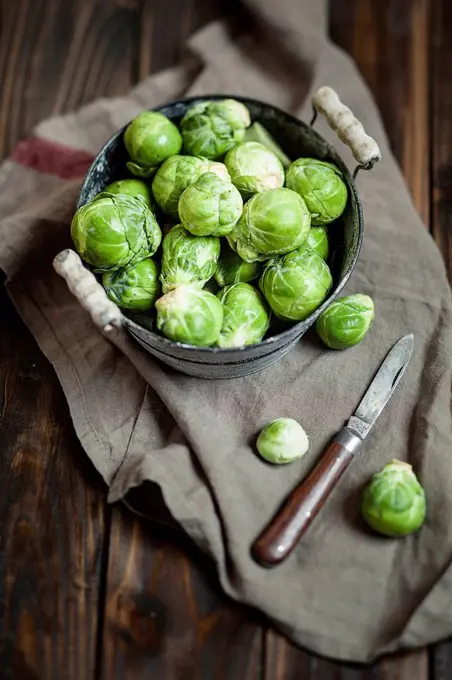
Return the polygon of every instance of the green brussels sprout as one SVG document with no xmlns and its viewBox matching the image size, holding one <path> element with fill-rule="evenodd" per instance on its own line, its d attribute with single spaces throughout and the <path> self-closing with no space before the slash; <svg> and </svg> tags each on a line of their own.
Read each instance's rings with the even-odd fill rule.
<svg viewBox="0 0 452 680">
<path fill-rule="evenodd" d="M 269 149 L 281 162 L 284 168 L 288 168 L 291 163 L 291 161 L 280 146 L 264 126 L 256 120 L 246 131 L 244 139 L 245 142 L 251 141 L 260 143 Z"/>
<path fill-rule="evenodd" d="M 116 195 L 119 194 L 125 194 L 139 198 L 153 211 L 153 203 L 149 188 L 144 181 L 137 179 L 127 179 L 115 181 L 110 184 L 104 189 L 103 193 L 108 193 Z"/>
<path fill-rule="evenodd" d="M 229 244 L 243 260 L 250 262 L 267 260 L 276 255 L 287 253 L 294 250 L 303 244 L 309 233 L 311 217 L 304 202 L 297 193 L 285 188 L 279 188 L 256 194 L 245 204 L 242 216 L 233 230 L 228 237 Z"/>
<path fill-rule="evenodd" d="M 261 456 L 270 463 L 281 464 L 289 463 L 305 455 L 309 447 L 309 443 L 307 435 L 301 425 L 296 421 L 290 418 L 278 418 L 267 425 L 260 433 L 257 440 L 257 449 Z"/>
<path fill-rule="evenodd" d="M 222 302 L 224 309 L 224 318 L 222 328 L 217 342 L 218 346 L 223 348 L 242 347 L 260 342 L 268 329 L 270 322 L 270 313 L 264 299 L 257 289 L 247 283 L 236 283 L 222 289 L 217 295 L 218 299 Z"/>
<path fill-rule="evenodd" d="M 230 174 L 232 183 L 236 186 L 244 199 L 250 198 L 253 194 L 283 187 L 285 178 L 284 169 L 279 159 L 263 145 L 256 142 L 245 142 L 236 146 L 227 153 L 225 159 L 225 164 Z"/>
<path fill-rule="evenodd" d="M 295 191 L 303 198 L 312 216 L 312 226 L 327 224 L 338 218 L 343 213 L 347 202 L 347 187 L 343 180 L 341 171 L 333 164 L 315 159 L 301 158 L 292 163 L 286 172 L 286 186 Z"/>
<path fill-rule="evenodd" d="M 414 532 L 419 529 L 425 520 L 427 507 L 425 493 L 410 465 L 401 461 L 394 460 L 384 466 L 383 470 L 373 475 L 372 479 L 364 491 L 362 498 L 361 512 L 363 517 L 370 527 L 377 532 L 386 536 L 395 537 L 405 536 Z"/>
<path fill-rule="evenodd" d="M 303 245 L 308 249 L 314 251 L 323 259 L 327 261 L 329 254 L 329 245 L 327 229 L 325 227 L 321 226 L 316 227 L 312 226 L 309 232 L 306 240 Z"/>
<path fill-rule="evenodd" d="M 196 284 L 201 288 L 214 274 L 220 254 L 220 238 L 209 236 L 195 236 L 185 230 L 182 225 L 175 225 L 163 239 L 162 269 L 160 278 L 162 283 L 162 288 L 164 293 L 181 284 L 191 283 Z"/>
<path fill-rule="evenodd" d="M 178 205 L 180 197 L 185 189 L 191 184 L 197 180 L 200 175 L 206 172 L 206 161 L 200 158 L 192 156 L 174 155 L 165 160 L 155 174 L 152 184 L 152 190 L 158 205 L 163 212 L 177 219 L 178 217 Z"/>
<path fill-rule="evenodd" d="M 138 311 L 146 311 L 153 307 L 155 301 L 159 293 L 159 275 L 157 266 L 153 260 L 148 258 L 116 271 L 104 272 L 102 280 L 103 286 L 106 291 L 109 298 L 119 306 L 123 308 Z"/>
<path fill-rule="evenodd" d="M 192 234 L 202 236 L 223 236 L 231 232 L 241 215 L 243 208 L 243 203 L 240 193 L 233 185 L 222 180 L 215 173 L 204 173 L 182 193 L 179 202 L 179 216 L 184 227 Z"/>
<path fill-rule="evenodd" d="M 332 277 L 328 266 L 320 256 L 302 246 L 298 249 L 280 258 L 275 258 L 266 264 L 259 283 L 260 288 L 275 315 L 281 319 L 291 321 L 301 321 L 305 319 L 320 306 L 326 297 L 332 285 Z"/>
<path fill-rule="evenodd" d="M 81 258 L 100 272 L 105 271 L 114 271 L 133 264 L 153 255 L 159 247 L 162 236 L 160 228 L 152 212 L 141 199 L 123 194 L 114 195 L 102 193 L 90 202 L 77 210 L 71 223 L 71 235 L 76 249 Z"/>
<path fill-rule="evenodd" d="M 183 117 L 180 128 L 183 140 L 184 151 L 190 155 L 201 156 L 211 159 L 219 158 L 235 145 L 243 140 L 246 128 L 250 125 L 250 117 L 247 108 L 239 102 L 230 99 L 221 101 L 208 101 L 202 102 L 190 108 Z"/>
<path fill-rule="evenodd" d="M 244 261 L 237 254 L 226 242 L 222 243 L 220 256 L 214 276 L 219 286 L 222 287 L 241 282 L 248 283 L 258 278 L 262 272 L 262 264 L 257 261 L 250 263 Z"/>
<path fill-rule="evenodd" d="M 131 160 L 126 166 L 132 174 L 141 177 L 150 177 L 155 171 L 156 167 L 169 157 L 179 153 L 182 145 L 182 139 L 178 129 L 168 118 L 159 112 L 149 111 L 144 111 L 137 116 L 127 127 L 124 134 L 124 143 Z"/>
<path fill-rule="evenodd" d="M 339 298 L 328 307 L 318 318 L 316 324 L 317 333 L 326 345 L 332 349 L 341 350 L 349 348 L 359 343 L 365 336 L 372 324 L 374 317 L 374 302 L 369 296 L 361 294 L 355 294 Z"/>
<path fill-rule="evenodd" d="M 157 327 L 166 337 L 174 341 L 196 346 L 210 346 L 216 343 L 220 334 L 223 321 L 223 306 L 219 299 L 211 293 L 194 285 L 186 284 L 172 290 L 156 301 L 155 305 L 157 310 Z"/>
</svg>

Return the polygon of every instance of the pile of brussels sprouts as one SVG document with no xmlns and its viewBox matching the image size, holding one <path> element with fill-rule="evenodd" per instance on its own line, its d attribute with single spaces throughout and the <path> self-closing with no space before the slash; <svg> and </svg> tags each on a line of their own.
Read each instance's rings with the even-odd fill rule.
<svg viewBox="0 0 452 680">
<path fill-rule="evenodd" d="M 98 274 L 109 297 L 145 328 L 155 328 L 169 339 L 195 346 L 240 347 L 260 342 L 269 331 L 273 317 L 287 324 L 304 320 L 323 303 L 333 283 L 328 263 L 329 247 L 327 227 L 343 214 L 347 201 L 347 189 L 339 169 L 330 163 L 303 157 L 291 162 L 277 143 L 259 122 L 251 123 L 249 110 L 239 101 L 228 99 L 201 102 L 188 109 L 178 127 L 161 113 L 146 111 L 138 115 L 127 127 L 123 139 L 129 158 L 126 169 L 135 177 L 114 182 L 75 214 L 70 232 L 79 255 Z M 356 295 L 338 301 L 321 316 L 317 327 L 320 336 L 329 347 L 344 349 L 362 340 L 373 319 L 373 302 L 368 296 Z"/>
</svg>

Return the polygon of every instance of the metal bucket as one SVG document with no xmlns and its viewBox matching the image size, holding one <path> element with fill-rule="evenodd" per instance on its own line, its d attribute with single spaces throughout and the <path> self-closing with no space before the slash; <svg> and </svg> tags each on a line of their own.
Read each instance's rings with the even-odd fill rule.
<svg viewBox="0 0 452 680">
<path fill-rule="evenodd" d="M 68 281 L 68 285 L 84 306 L 91 311 L 96 322 L 101 326 L 123 325 L 146 350 L 166 364 L 183 373 L 201 378 L 214 379 L 241 377 L 261 370 L 272 364 L 287 353 L 338 295 L 349 279 L 359 256 L 364 228 L 362 210 L 354 179 L 359 168 L 369 169 L 380 157 L 377 144 L 364 133 L 361 125 L 330 88 L 321 88 L 313 99 L 315 113 L 311 126 L 271 105 L 244 97 L 233 96 L 248 107 L 253 121 L 259 121 L 277 140 L 290 158 L 311 157 L 332 162 L 341 169 L 348 191 L 348 201 L 344 214 L 328 229 L 332 254 L 330 265 L 333 277 L 333 285 L 329 296 L 319 308 L 305 320 L 286 328 L 257 344 L 238 349 L 200 348 L 171 341 L 139 325 L 119 311 L 113 303 L 108 303 L 110 314 L 95 311 L 78 291 L 65 263 L 68 251 L 64 251 L 55 259 L 54 268 Z M 111 138 L 96 157 L 83 183 L 76 207 L 86 204 L 108 184 L 125 176 L 128 157 L 123 142 L 124 127 Z M 353 177 L 334 148 L 311 127 L 318 111 L 324 113 L 331 126 L 351 148 L 358 163 Z M 216 95 L 183 99 L 154 109 L 164 114 L 178 125 L 187 109 L 201 101 L 227 98 L 234 95 Z M 90 277 L 91 290 L 93 290 L 93 276 L 86 270 Z"/>
</svg>

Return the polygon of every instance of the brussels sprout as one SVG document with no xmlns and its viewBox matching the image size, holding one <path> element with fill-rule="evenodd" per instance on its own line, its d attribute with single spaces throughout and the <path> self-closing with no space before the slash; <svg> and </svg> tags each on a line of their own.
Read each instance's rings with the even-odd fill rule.
<svg viewBox="0 0 452 680">
<path fill-rule="evenodd" d="M 374 302 L 369 296 L 361 294 L 355 294 L 339 298 L 328 307 L 318 318 L 316 324 L 317 333 L 326 345 L 332 349 L 341 350 L 349 348 L 359 343 L 365 336 L 372 324 L 374 317 Z"/>
<path fill-rule="evenodd" d="M 100 271 L 114 271 L 126 266 L 134 264 L 154 254 L 159 246 L 162 237 L 160 228 L 153 214 L 141 199 L 123 194 L 114 195 L 101 193 L 90 203 L 79 208 L 75 214 L 71 226 L 71 234 L 75 247 L 81 258 Z"/>
<path fill-rule="evenodd" d="M 123 308 L 138 311 L 147 311 L 153 306 L 159 292 L 159 287 L 158 268 L 154 261 L 148 258 L 137 263 L 119 270 L 111 272 L 105 272 L 101 280 L 109 298 L 119 306 Z"/>
<path fill-rule="evenodd" d="M 318 308 L 328 294 L 332 284 L 332 277 L 328 266 L 321 257 L 303 246 L 281 258 L 275 258 L 266 264 L 264 271 L 259 283 L 261 289 L 272 310 L 278 318 L 291 321 L 302 321 Z"/>
<path fill-rule="evenodd" d="M 236 283 L 243 282 L 250 282 L 258 278 L 262 271 L 262 264 L 256 261 L 251 263 L 246 262 L 239 257 L 230 247 L 225 240 L 221 247 L 221 253 L 214 276 L 219 286 L 222 287 Z"/>
<path fill-rule="evenodd" d="M 127 179 L 123 180 L 119 180 L 111 183 L 104 189 L 103 193 L 108 193 L 116 195 L 119 194 L 126 194 L 140 199 L 145 202 L 145 203 L 149 209 L 153 210 L 153 204 L 149 188 L 144 181 L 137 179 Z"/>
<path fill-rule="evenodd" d="M 263 145 L 256 142 L 247 142 L 238 145 L 226 153 L 225 164 L 231 176 L 232 183 L 237 187 L 244 199 L 250 198 L 253 194 L 283 187 L 285 177 L 283 166 L 277 157 Z"/>
<path fill-rule="evenodd" d="M 153 193 L 158 204 L 163 212 L 177 219 L 178 217 L 178 203 L 181 195 L 188 186 L 197 180 L 199 176 L 205 172 L 207 162 L 200 158 L 191 156 L 174 155 L 164 161 L 155 174 L 152 184 Z"/>
<path fill-rule="evenodd" d="M 269 462 L 277 464 L 289 463 L 305 455 L 309 447 L 309 443 L 307 435 L 301 425 L 295 420 L 288 418 L 278 418 L 267 425 L 260 433 L 257 440 L 257 447 L 258 451 L 263 458 Z"/>
<path fill-rule="evenodd" d="M 364 518 L 371 528 L 381 534 L 392 537 L 398 537 L 405 536 L 414 532 L 421 527 L 426 516 L 426 503 L 425 492 L 412 469 L 411 465 L 397 460 L 393 461 L 385 465 L 382 471 L 375 474 L 363 493 L 361 509 Z"/>
<path fill-rule="evenodd" d="M 327 230 L 324 226 L 319 226 L 317 227 L 311 227 L 306 240 L 303 244 L 307 249 L 315 251 L 321 258 L 327 261 L 329 254 L 329 244 Z"/>
<path fill-rule="evenodd" d="M 197 346 L 211 346 L 218 340 L 223 321 L 223 306 L 216 296 L 209 292 L 187 283 L 172 290 L 156 301 L 155 305 L 157 310 L 157 327 L 165 336 L 174 341 Z"/>
<path fill-rule="evenodd" d="M 338 218 L 344 210 L 347 202 L 347 188 L 343 180 L 341 171 L 334 164 L 309 158 L 300 158 L 292 163 L 286 172 L 286 186 L 295 191 L 303 198 L 312 216 L 312 226 L 327 224 Z"/>
<path fill-rule="evenodd" d="M 148 177 L 152 175 L 157 167 L 166 159 L 171 156 L 179 153 L 182 145 L 182 140 L 178 129 L 167 117 L 160 113 L 152 111 L 143 111 L 128 125 L 124 134 L 124 143 L 132 162 L 127 162 L 127 167 L 132 174 L 141 177 Z"/>
<path fill-rule="evenodd" d="M 170 230 L 163 240 L 162 270 L 161 275 L 163 293 L 181 284 L 192 283 L 196 284 L 201 288 L 214 275 L 220 253 L 220 238 L 209 236 L 194 236 L 184 229 L 183 225 L 177 225 Z"/>
<path fill-rule="evenodd" d="M 270 322 L 270 314 L 265 301 L 258 290 L 247 283 L 236 283 L 222 289 L 217 296 L 224 306 L 224 319 L 220 335 L 217 342 L 218 346 L 223 348 L 240 347 L 260 342 L 268 329 Z"/>
<path fill-rule="evenodd" d="M 179 200 L 179 216 L 184 227 L 192 234 L 202 236 L 223 236 L 231 232 L 240 217 L 243 207 L 243 202 L 239 192 L 233 185 L 221 180 L 215 173 L 204 173 L 184 191 Z"/>
<path fill-rule="evenodd" d="M 284 168 L 290 167 L 291 161 L 277 142 L 263 125 L 256 121 L 246 130 L 244 140 L 246 142 L 251 141 L 260 143 L 269 149 L 281 162 Z"/>
<path fill-rule="evenodd" d="M 274 255 L 287 253 L 294 250 L 304 243 L 308 235 L 310 227 L 310 214 L 304 202 L 297 193 L 285 188 L 279 188 L 256 194 L 245 204 L 242 216 L 228 238 L 229 244 L 243 260 L 249 262 L 269 260 Z"/>
<path fill-rule="evenodd" d="M 181 132 L 183 140 L 184 151 L 190 155 L 201 156 L 211 159 L 215 159 L 221 156 L 235 145 L 243 140 L 246 128 L 250 125 L 250 117 L 247 109 L 242 103 L 232 100 L 202 102 L 190 108 L 186 113 L 181 122 Z"/>
</svg>

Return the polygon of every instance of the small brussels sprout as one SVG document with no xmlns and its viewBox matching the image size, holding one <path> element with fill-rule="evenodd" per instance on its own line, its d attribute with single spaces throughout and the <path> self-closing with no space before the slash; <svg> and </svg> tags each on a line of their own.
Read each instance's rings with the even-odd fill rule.
<svg viewBox="0 0 452 680">
<path fill-rule="evenodd" d="M 165 160 L 155 174 L 152 184 L 153 193 L 158 205 L 163 212 L 177 219 L 178 217 L 178 205 L 180 197 L 185 189 L 191 184 L 197 180 L 200 175 L 204 173 L 207 163 L 203 159 L 192 156 L 174 155 Z"/>
<path fill-rule="evenodd" d="M 287 253 L 294 250 L 303 244 L 309 233 L 311 217 L 304 202 L 297 193 L 285 188 L 279 188 L 256 194 L 245 204 L 242 216 L 228 238 L 229 244 L 243 260 L 250 262 L 267 260 L 276 255 Z"/>
<path fill-rule="evenodd" d="M 220 335 L 217 342 L 218 346 L 223 348 L 242 347 L 260 342 L 268 329 L 270 322 L 270 312 L 260 292 L 248 283 L 236 283 L 222 289 L 217 296 L 224 306 L 224 319 Z"/>
<path fill-rule="evenodd" d="M 156 301 L 155 305 L 157 310 L 157 327 L 166 337 L 174 341 L 196 346 L 210 346 L 216 343 L 220 334 L 223 321 L 223 306 L 219 299 L 211 293 L 194 285 L 186 284 L 172 290 Z"/>
<path fill-rule="evenodd" d="M 150 192 L 148 187 L 144 181 L 137 179 L 127 179 L 123 180 L 114 181 L 105 188 L 103 193 L 108 193 L 116 195 L 119 194 L 126 194 L 140 199 L 145 202 L 145 203 L 149 209 L 153 210 L 153 204 Z"/>
<path fill-rule="evenodd" d="M 309 443 L 307 435 L 301 425 L 296 421 L 290 418 L 278 418 L 267 425 L 260 433 L 257 440 L 257 449 L 261 456 L 270 463 L 279 464 L 289 463 L 305 455 L 309 447 Z"/>
<path fill-rule="evenodd" d="M 288 168 L 291 163 L 291 161 L 280 146 L 264 126 L 256 120 L 246 131 L 244 139 L 245 142 L 251 141 L 260 143 L 269 149 L 281 162 L 284 168 Z"/>
<path fill-rule="evenodd" d="M 195 236 L 186 231 L 182 225 L 175 225 L 163 239 L 163 246 L 161 279 L 163 292 L 165 293 L 181 284 L 191 283 L 196 284 L 201 288 L 214 274 L 220 254 L 220 238 L 209 236 Z"/>
<path fill-rule="evenodd" d="M 180 152 L 182 141 L 178 128 L 165 116 L 159 112 L 149 111 L 144 111 L 137 116 L 127 127 L 124 134 L 124 143 L 131 160 L 126 166 L 132 174 L 141 177 L 148 177 L 152 175 L 157 167 L 167 158 Z"/>
<path fill-rule="evenodd" d="M 320 256 L 302 246 L 298 249 L 280 258 L 275 258 L 266 264 L 259 286 L 272 310 L 278 318 L 290 321 L 301 321 L 305 319 L 320 306 L 326 297 L 332 285 L 332 277 L 328 266 Z"/>
<path fill-rule="evenodd" d="M 314 251 L 323 259 L 327 261 L 329 254 L 329 245 L 327 229 L 323 226 L 313 227 L 310 230 L 307 238 L 303 245 L 308 249 Z"/>
<path fill-rule="evenodd" d="M 312 216 L 312 222 L 314 226 L 327 224 L 338 218 L 344 211 L 347 201 L 347 187 L 343 180 L 341 171 L 334 164 L 309 158 L 300 158 L 292 163 L 286 172 L 286 186 L 295 191 L 303 198 Z"/>
<path fill-rule="evenodd" d="M 285 177 L 283 166 L 277 157 L 263 145 L 256 142 L 246 142 L 236 146 L 227 153 L 225 159 L 225 164 L 230 174 L 232 183 L 236 186 L 244 199 L 250 198 L 253 194 L 283 187 Z"/>
<path fill-rule="evenodd" d="M 258 278 L 262 272 L 262 264 L 256 261 L 251 263 L 246 262 L 239 257 L 230 247 L 225 240 L 221 246 L 221 253 L 214 276 L 219 286 L 222 287 L 236 283 L 243 282 L 248 283 Z"/>
<path fill-rule="evenodd" d="M 160 228 L 152 212 L 140 199 L 123 194 L 114 195 L 102 193 L 90 202 L 77 210 L 71 223 L 71 236 L 79 256 L 98 271 L 114 271 L 133 264 L 153 255 L 159 247 L 162 236 Z"/>
<path fill-rule="evenodd" d="M 395 460 L 385 465 L 382 471 L 375 474 L 363 493 L 361 509 L 362 515 L 369 526 L 377 532 L 386 536 L 395 537 L 405 536 L 414 532 L 419 529 L 425 520 L 427 507 L 425 493 L 410 465 L 401 461 Z"/>
<path fill-rule="evenodd" d="M 159 293 L 159 275 L 157 266 L 153 260 L 147 258 L 137 263 L 119 270 L 111 272 L 105 272 L 102 279 L 103 286 L 106 291 L 109 298 L 119 306 L 123 308 L 138 311 L 146 311 L 153 307 L 155 301 Z"/>
<path fill-rule="evenodd" d="M 243 140 L 246 128 L 250 125 L 250 117 L 247 108 L 239 102 L 231 99 L 220 101 L 207 101 L 199 103 L 188 110 L 181 121 L 181 132 L 183 140 L 184 151 L 190 155 L 201 156 L 211 159 L 219 158 L 235 145 Z"/>
<path fill-rule="evenodd" d="M 359 343 L 365 336 L 372 324 L 374 317 L 374 302 L 369 296 L 361 294 L 355 294 L 339 298 L 328 307 L 318 318 L 316 324 L 317 333 L 326 345 L 332 349 L 341 350 L 349 348 Z"/>
<path fill-rule="evenodd" d="M 243 203 L 240 193 L 233 185 L 222 180 L 215 173 L 204 173 L 184 191 L 179 200 L 179 216 L 184 227 L 192 234 L 202 236 L 223 236 L 230 233 L 239 219 L 243 209 Z"/>
</svg>

